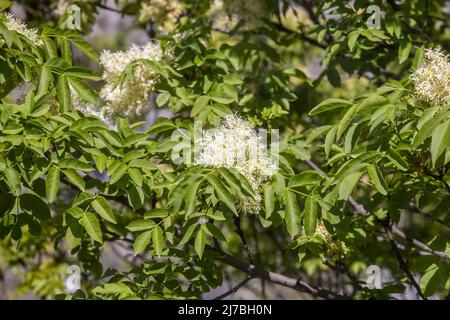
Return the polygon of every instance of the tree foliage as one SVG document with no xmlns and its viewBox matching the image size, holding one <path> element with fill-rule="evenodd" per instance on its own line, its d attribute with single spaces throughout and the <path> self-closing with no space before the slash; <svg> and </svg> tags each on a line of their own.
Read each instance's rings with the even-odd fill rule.
<svg viewBox="0 0 450 320">
<path fill-rule="evenodd" d="M 316 297 L 362 299 L 403 297 L 409 287 L 420 298 L 448 298 L 450 287 L 450 79 L 448 2 L 411 0 L 375 1 L 223 1 L 168 1 L 172 4 L 158 8 L 159 1 L 118 1 L 116 9 L 107 7 L 104 1 L 14 2 L 0 0 L 0 260 L 2 268 L 17 268 L 26 274 L 21 288 L 44 298 L 99 299 L 185 299 L 198 298 L 232 278 L 248 277 L 289 287 Z M 180 161 L 172 156 L 185 136 L 195 145 L 195 121 L 201 121 L 204 128 L 216 128 L 233 113 L 258 128 L 280 130 L 278 170 L 255 187 L 250 178 L 231 166 L 215 167 Z M 106 56 L 85 39 L 100 12 L 132 17 L 136 27 L 146 31 L 153 41 L 148 50 L 159 50 L 153 59 L 146 58 L 145 49 L 137 47 L 119 56 Z M 138 102 L 152 109 L 169 109 L 173 115 L 148 126 L 139 112 L 130 107 L 142 93 L 148 100 Z M 63 288 L 66 266 L 76 264 L 82 269 L 81 289 L 69 294 Z M 101 256 L 112 249 L 127 253 L 124 268 L 104 268 Z M 365 286 L 366 267 L 377 264 L 383 271 L 383 287 L 372 289 Z M 70 13 L 51 11 L 75 3 L 80 10 L 80 30 L 69 29 Z M 380 28 L 369 27 L 367 8 L 375 3 L 381 11 Z M 417 79 L 434 61 L 433 54 L 443 59 L 434 78 Z M 27 26 L 13 20 L 8 12 L 17 7 L 25 9 Z M 257 213 L 246 213 L 242 205 L 256 202 Z M 110 97 L 125 99 L 127 105 L 111 106 Z M 116 75 L 112 71 L 121 60 L 125 67 Z M 324 283 L 320 278 L 323 273 L 330 275 Z M 433 94 L 444 97 L 436 103 Z"/>
</svg>

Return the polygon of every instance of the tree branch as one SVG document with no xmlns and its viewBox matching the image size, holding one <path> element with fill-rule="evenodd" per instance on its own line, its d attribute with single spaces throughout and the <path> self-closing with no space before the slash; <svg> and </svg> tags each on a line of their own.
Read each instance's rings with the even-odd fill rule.
<svg viewBox="0 0 450 320">
<path fill-rule="evenodd" d="M 300 279 L 291 278 L 278 273 L 270 272 L 231 256 L 222 251 L 222 255 L 219 259 L 225 263 L 256 278 L 262 278 L 273 283 L 274 283 L 306 293 L 325 299 L 350 299 L 347 297 L 323 288 L 313 286 Z"/>
<path fill-rule="evenodd" d="M 386 232 L 393 251 L 396 256 L 398 262 L 400 267 L 404 272 L 410 281 L 411 283 L 416 289 L 418 293 L 423 300 L 427 300 L 427 299 L 423 294 L 420 288 L 413 275 L 409 269 L 407 262 L 404 260 L 398 247 L 393 238 L 391 230 L 388 225 L 384 227 L 384 228 Z"/>
<path fill-rule="evenodd" d="M 243 232 L 240 225 L 240 220 L 241 222 L 240 216 L 238 216 L 234 218 L 234 223 L 236 227 L 237 231 L 238 234 L 242 242 L 247 255 L 250 262 L 253 264 L 254 262 L 253 256 L 251 251 L 246 240 Z"/>
<path fill-rule="evenodd" d="M 250 281 L 254 277 L 250 274 L 248 274 L 246 278 L 240 282 L 235 286 L 226 292 L 212 299 L 215 300 L 221 300 L 230 295 L 236 292 L 242 287 Z"/>
<path fill-rule="evenodd" d="M 393 234 L 407 241 L 419 249 L 430 253 L 435 255 L 439 257 L 448 259 L 449 255 L 444 252 L 434 250 L 429 247 L 424 243 L 414 238 L 408 236 L 402 231 L 397 227 L 393 224 L 392 229 Z M 349 202 L 358 214 L 361 215 L 366 216 L 370 214 L 364 207 L 364 206 L 356 201 L 353 197 L 349 196 L 348 199 Z M 304 160 L 310 167 L 318 172 L 326 178 L 330 177 L 319 167 L 313 162 L 309 160 Z"/>
</svg>

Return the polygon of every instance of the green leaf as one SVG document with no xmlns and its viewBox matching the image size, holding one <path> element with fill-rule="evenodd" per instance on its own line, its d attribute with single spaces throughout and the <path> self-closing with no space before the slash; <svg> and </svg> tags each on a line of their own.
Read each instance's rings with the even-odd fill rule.
<svg viewBox="0 0 450 320">
<path fill-rule="evenodd" d="M 37 195 L 27 193 L 20 196 L 20 203 L 21 209 L 29 213 L 38 219 L 45 220 L 52 218 L 50 212 L 48 205 L 41 199 Z"/>
<path fill-rule="evenodd" d="M 422 277 L 419 284 L 422 292 L 423 292 L 424 296 L 428 297 L 434 294 L 442 283 L 448 280 L 442 267 L 434 264 L 434 267 L 429 268 Z"/>
<path fill-rule="evenodd" d="M 86 79 L 94 81 L 102 80 L 102 76 L 91 70 L 86 68 L 77 66 L 67 68 L 64 72 L 65 76 L 70 77 L 74 77 L 82 79 Z"/>
<path fill-rule="evenodd" d="M 115 224 L 117 223 L 114 215 L 112 210 L 107 201 L 104 197 L 98 195 L 95 200 L 91 202 L 91 205 L 94 210 L 104 219 Z"/>
<path fill-rule="evenodd" d="M 389 153 L 388 157 L 393 164 L 398 168 L 403 171 L 405 171 L 407 170 L 409 166 L 408 163 L 396 150 L 392 149 L 391 149 Z"/>
<path fill-rule="evenodd" d="M 306 170 L 301 173 L 296 175 L 291 178 L 290 179 L 288 184 L 289 188 L 296 188 L 310 186 L 320 186 L 321 182 L 323 178 L 317 171 L 313 170 Z"/>
<path fill-rule="evenodd" d="M 132 167 L 141 168 L 145 168 L 153 170 L 157 169 L 157 166 L 153 163 L 149 162 L 151 161 L 140 159 L 136 159 L 129 162 L 129 166 Z"/>
<path fill-rule="evenodd" d="M 51 70 L 43 66 L 41 70 L 41 73 L 39 81 L 38 89 L 36 95 L 36 99 L 38 99 L 48 93 L 48 89 L 51 79 L 52 75 Z"/>
<path fill-rule="evenodd" d="M 367 167 L 367 171 L 370 178 L 375 187 L 381 194 L 386 195 L 387 195 L 388 189 L 388 188 L 382 173 L 379 168 L 377 164 L 372 164 L 374 165 L 368 165 Z"/>
<path fill-rule="evenodd" d="M 287 189 L 285 190 L 286 204 L 286 210 L 285 220 L 288 233 L 293 238 L 299 233 L 301 225 L 301 214 L 297 199 L 297 197 L 295 193 Z"/>
<path fill-rule="evenodd" d="M 12 5 L 13 3 L 11 1 L 7 0 L 0 0 L 0 11 L 2 11 L 6 9 Z"/>
<path fill-rule="evenodd" d="M 191 111 L 191 116 L 194 117 L 198 115 L 201 111 L 205 109 L 205 108 L 207 105 L 209 109 L 209 96 L 199 96 L 196 100 Z"/>
<path fill-rule="evenodd" d="M 275 206 L 275 194 L 274 190 L 273 185 L 269 184 L 271 185 L 266 185 L 264 188 L 264 199 L 265 207 L 266 219 L 270 218 L 274 210 Z"/>
<path fill-rule="evenodd" d="M 67 158 L 60 160 L 58 164 L 59 167 L 65 169 L 69 169 L 80 170 L 89 172 L 94 170 L 89 164 L 80 160 L 71 158 Z"/>
<path fill-rule="evenodd" d="M 49 60 L 53 58 L 58 58 L 57 49 L 54 41 L 48 37 L 46 36 L 42 36 L 44 37 L 41 37 L 43 42 L 46 54 Z"/>
<path fill-rule="evenodd" d="M 305 203 L 304 220 L 304 227 L 305 233 L 306 235 L 311 236 L 315 234 L 317 223 L 317 204 L 313 197 L 312 198 L 311 196 L 306 199 Z"/>
<path fill-rule="evenodd" d="M 5 193 L 0 194 L 0 219 L 2 219 L 5 214 L 10 213 L 13 208 L 14 208 L 16 201 L 16 197 L 15 197 L 9 193 L 3 192 Z"/>
<path fill-rule="evenodd" d="M 412 144 L 412 148 L 416 148 L 430 136 L 433 131 L 439 124 L 442 120 L 447 119 L 450 115 L 450 110 L 447 111 L 441 112 L 440 112 L 434 116 L 431 114 L 429 119 L 424 122 L 415 136 Z M 425 116 L 428 116 L 428 113 L 424 113 Z"/>
<path fill-rule="evenodd" d="M 171 96 L 169 92 L 165 91 L 167 92 L 160 93 L 157 98 L 156 101 L 157 106 L 160 107 L 164 106 L 169 100 L 170 96 Z"/>
<path fill-rule="evenodd" d="M 148 230 L 150 231 L 146 231 L 140 234 L 135 238 L 134 245 L 134 251 L 135 255 L 137 255 L 145 250 L 150 241 L 152 236 L 153 230 Z"/>
<path fill-rule="evenodd" d="M 97 218 L 93 213 L 89 212 L 85 212 L 82 216 L 80 222 L 83 226 L 88 235 L 94 240 L 100 243 L 103 243 L 101 228 L 99 222 Z"/>
<path fill-rule="evenodd" d="M 435 167 L 439 158 L 450 145 L 450 120 L 447 121 L 439 125 L 435 130 L 432 136 L 430 149 L 433 169 Z"/>
<path fill-rule="evenodd" d="M 128 168 L 127 164 L 121 163 L 115 168 L 116 169 L 111 171 L 113 172 L 109 172 L 110 176 L 110 184 L 114 184 L 115 183 L 127 172 Z"/>
<path fill-rule="evenodd" d="M 198 189 L 200 185 L 203 180 L 198 180 L 194 182 L 191 182 L 187 188 L 186 192 L 185 201 L 185 211 L 187 217 L 193 213 L 194 213 L 196 200 Z"/>
<path fill-rule="evenodd" d="M 423 61 L 425 52 L 424 51 L 422 48 L 418 48 L 415 55 L 412 65 L 412 69 L 414 70 L 421 66 Z"/>
<path fill-rule="evenodd" d="M 168 216 L 168 212 L 167 210 L 162 208 L 157 208 L 159 209 L 153 209 L 144 213 L 144 217 L 145 219 L 160 218 L 164 218 Z"/>
<path fill-rule="evenodd" d="M 179 243 L 179 245 L 183 245 L 187 243 L 192 237 L 195 230 L 196 230 L 199 225 L 196 223 L 190 225 L 189 226 L 184 233 L 182 238 Z"/>
<path fill-rule="evenodd" d="M 401 64 L 405 61 L 406 61 L 409 56 L 410 52 L 412 48 L 412 43 L 408 41 L 401 41 L 400 44 L 398 52 L 398 56 L 399 64 Z"/>
<path fill-rule="evenodd" d="M 138 187 L 142 187 L 143 178 L 140 170 L 136 168 L 128 168 L 128 173 L 130 176 L 132 180 Z"/>
<path fill-rule="evenodd" d="M 63 170 L 63 172 L 67 177 L 71 183 L 78 187 L 81 191 L 85 191 L 85 183 L 83 179 L 75 170 L 71 169 L 65 169 L 67 170 Z"/>
<path fill-rule="evenodd" d="M 99 62 L 98 57 L 97 51 L 92 47 L 89 43 L 82 39 L 75 39 L 77 40 L 72 40 L 72 43 L 90 58 L 94 61 L 98 63 Z"/>
<path fill-rule="evenodd" d="M 332 110 L 351 106 L 353 103 L 349 101 L 342 99 L 337 98 L 333 98 L 324 101 L 319 104 L 312 109 L 309 113 L 311 116 L 319 114 L 328 111 Z"/>
<path fill-rule="evenodd" d="M 362 175 L 362 172 L 357 171 L 347 175 L 347 176 L 340 181 L 338 185 L 339 189 L 339 200 L 347 200 L 356 185 L 360 179 Z"/>
<path fill-rule="evenodd" d="M 20 177 L 17 171 L 12 167 L 7 167 L 4 173 L 5 174 L 6 182 L 8 185 L 11 191 L 17 196 L 21 193 L 21 186 Z"/>
<path fill-rule="evenodd" d="M 79 96 L 85 101 L 89 103 L 95 104 L 97 100 L 98 94 L 97 92 L 84 82 L 83 81 L 76 78 L 68 78 L 68 80 L 70 84 Z"/>
<path fill-rule="evenodd" d="M 371 95 L 366 98 L 360 102 L 352 106 L 344 115 L 340 121 L 337 127 L 336 140 L 339 140 L 340 138 L 354 118 L 359 112 L 363 110 L 367 112 L 386 103 L 388 100 L 384 97 L 379 95 Z"/>
<path fill-rule="evenodd" d="M 140 220 L 135 220 L 130 223 L 125 227 L 132 232 L 136 232 L 150 230 L 155 226 L 155 222 L 153 220 L 143 219 L 138 219 Z"/>
<path fill-rule="evenodd" d="M 337 127 L 335 126 L 334 125 L 328 132 L 325 138 L 325 139 L 324 147 L 326 156 L 328 159 L 329 153 L 330 155 L 331 148 L 336 138 Z"/>
<path fill-rule="evenodd" d="M 360 30 L 353 30 L 353 31 L 349 33 L 347 41 L 349 50 L 352 51 L 353 51 L 357 42 L 357 40 L 360 34 Z"/>
<path fill-rule="evenodd" d="M 229 104 L 238 100 L 238 94 L 237 90 L 234 86 L 221 83 L 219 84 L 214 85 L 210 93 L 210 99 L 216 102 L 223 104 Z"/>
<path fill-rule="evenodd" d="M 209 234 L 218 240 L 223 241 L 227 241 L 226 237 L 225 237 L 220 229 L 215 225 L 211 223 L 206 223 L 204 229 L 206 232 L 211 233 Z"/>
<path fill-rule="evenodd" d="M 153 230 L 152 233 L 152 237 L 153 245 L 155 252 L 157 256 L 160 256 L 164 247 L 163 236 L 163 231 L 161 227 L 160 226 L 156 226 Z"/>
<path fill-rule="evenodd" d="M 232 195 L 229 191 L 217 177 L 209 175 L 208 174 L 207 179 L 211 186 L 213 187 L 217 194 L 219 198 L 233 213 L 237 214 L 237 212 L 235 206 L 234 199 Z"/>
<path fill-rule="evenodd" d="M 145 199 L 145 195 L 142 188 L 134 185 L 132 185 L 132 186 L 128 188 L 128 201 L 131 206 L 134 210 L 137 210 L 143 207 Z"/>
<path fill-rule="evenodd" d="M 60 45 L 61 49 L 61 57 L 69 64 L 73 63 L 72 62 L 72 53 L 71 46 L 69 40 L 65 39 L 61 39 Z"/>
<path fill-rule="evenodd" d="M 64 75 L 58 77 L 57 84 L 57 95 L 58 101 L 60 105 L 60 111 L 63 112 L 69 111 L 70 107 L 71 99 L 71 95 L 67 79 Z"/>
<path fill-rule="evenodd" d="M 148 135 L 146 133 L 138 132 L 136 133 L 134 133 L 128 136 L 124 139 L 124 146 L 136 145 L 139 142 L 144 141 L 148 139 Z"/>
<path fill-rule="evenodd" d="M 195 246 L 194 244 L 195 250 L 196 252 L 200 259 L 201 259 L 204 252 L 206 239 L 205 238 L 205 234 L 202 228 L 198 231 L 198 232 L 195 239 Z"/>
<path fill-rule="evenodd" d="M 59 187 L 60 179 L 60 170 L 57 166 L 52 166 L 48 172 L 46 180 L 46 195 L 48 202 L 52 202 L 56 199 Z"/>
</svg>

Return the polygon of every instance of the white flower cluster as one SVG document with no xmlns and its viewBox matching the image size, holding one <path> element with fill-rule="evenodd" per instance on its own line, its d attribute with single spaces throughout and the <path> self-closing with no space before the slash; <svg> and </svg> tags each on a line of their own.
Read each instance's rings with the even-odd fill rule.
<svg viewBox="0 0 450 320">
<path fill-rule="evenodd" d="M 97 106 L 93 104 L 87 103 L 83 100 L 73 88 L 70 84 L 69 86 L 70 88 L 71 100 L 72 106 L 76 109 L 82 112 L 83 114 L 88 115 L 94 116 L 98 118 L 105 123 L 111 128 L 115 126 L 111 120 L 104 114 L 104 111 L 100 110 Z"/>
<path fill-rule="evenodd" d="M 263 18 L 267 17 L 267 8 L 264 0 L 248 0 L 244 1 L 238 0 L 214 0 L 214 1 L 210 9 L 209 15 L 213 18 L 213 27 L 215 28 L 227 30 L 232 29 L 238 22 L 241 17 L 247 22 L 254 25 L 258 25 L 261 24 Z"/>
<path fill-rule="evenodd" d="M 105 113 L 112 115 L 118 114 L 127 115 L 139 114 L 147 108 L 148 104 L 148 97 L 158 80 L 158 75 L 151 69 L 142 65 L 135 66 L 133 74 L 134 80 L 127 79 L 120 85 L 116 85 L 120 76 L 128 64 L 139 59 L 146 59 L 154 61 L 160 61 L 165 57 L 159 43 L 150 42 L 142 47 L 133 44 L 127 51 L 110 52 L 106 50 L 101 53 L 100 58 L 100 63 L 104 69 L 103 78 L 106 83 L 100 92 L 100 96 L 106 104 Z"/>
<path fill-rule="evenodd" d="M 152 0 L 142 3 L 137 19 L 141 23 L 145 23 L 151 21 L 155 23 L 158 30 L 163 31 L 169 31 L 173 29 L 175 25 L 182 13 L 183 8 L 180 2 L 176 0 Z"/>
<path fill-rule="evenodd" d="M 440 48 L 439 47 L 432 49 L 427 49 L 425 53 L 425 58 L 423 64 L 409 77 L 413 80 L 415 89 L 415 94 L 419 99 L 432 105 L 442 105 L 450 103 L 450 65 L 449 56 Z"/>
<path fill-rule="evenodd" d="M 256 196 L 254 201 L 245 201 L 240 204 L 242 212 L 247 213 L 256 213 L 259 209 L 259 203 L 261 200 L 260 189 L 260 185 L 274 175 L 277 169 L 266 154 L 266 146 L 261 136 L 258 135 L 252 127 L 250 123 L 235 115 L 230 115 L 225 118 L 218 128 L 208 130 L 204 132 L 202 138 L 197 142 L 198 152 L 196 156 L 195 163 L 204 166 L 217 168 L 221 167 L 230 168 L 234 168 L 244 176 L 245 176 L 250 183 Z"/>
<path fill-rule="evenodd" d="M 21 34 L 30 40 L 30 41 L 39 46 L 43 45 L 42 39 L 38 36 L 37 29 L 32 29 L 28 28 L 24 22 L 19 19 L 15 18 L 12 14 L 8 13 L 6 13 L 6 27 L 11 31 L 15 31 Z"/>
</svg>

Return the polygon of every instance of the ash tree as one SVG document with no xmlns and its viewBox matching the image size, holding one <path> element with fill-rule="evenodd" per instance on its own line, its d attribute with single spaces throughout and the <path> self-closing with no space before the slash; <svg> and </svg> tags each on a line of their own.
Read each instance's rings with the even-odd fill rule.
<svg viewBox="0 0 450 320">
<path fill-rule="evenodd" d="M 0 271 L 17 275 L 20 282 L 14 294 L 30 292 L 36 297 L 71 299 L 180 299 L 242 297 L 240 289 L 245 286 L 255 298 L 309 297 L 324 299 L 449 299 L 450 281 L 450 42 L 448 1 L 391 0 L 321 1 L 300 0 L 258 1 L 177 0 L 123 1 L 0 1 Z M 115 38 L 106 27 L 101 36 L 90 36 L 103 15 L 125 21 Z M 67 288 L 68 270 L 79 270 L 78 286 Z M 143 33 L 139 43 L 132 43 L 130 29 Z M 164 112 L 170 115 L 150 121 L 146 115 Z M 112 266 L 104 258 L 113 256 L 121 260 Z"/>
</svg>

